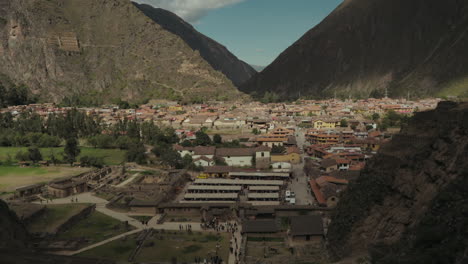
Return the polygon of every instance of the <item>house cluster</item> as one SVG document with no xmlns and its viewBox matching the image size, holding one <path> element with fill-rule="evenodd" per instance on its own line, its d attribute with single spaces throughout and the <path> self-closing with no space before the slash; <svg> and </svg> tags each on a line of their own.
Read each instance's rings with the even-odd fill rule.
<svg viewBox="0 0 468 264">
<path fill-rule="evenodd" d="M 347 186 L 350 181 L 358 177 L 366 162 L 369 159 L 377 152 L 381 145 L 388 141 L 390 136 L 374 129 L 368 130 L 363 128 L 359 129 L 353 129 L 337 127 L 332 128 L 328 127 L 325 129 L 313 128 L 308 130 L 305 136 L 309 144 L 305 149 L 305 153 L 307 156 L 305 160 L 305 170 L 309 177 L 309 188 L 319 206 L 333 207 L 337 204 L 339 195 Z M 364 127 L 366 124 L 359 123 L 357 127 Z"/>
<path fill-rule="evenodd" d="M 314 128 L 320 129 L 325 128 L 335 128 L 342 118 L 360 120 L 375 113 L 381 114 L 391 110 L 399 113 L 410 114 L 415 111 L 421 111 L 435 108 L 440 99 L 428 99 L 416 101 L 410 101 L 403 99 L 392 99 L 388 98 L 378 99 L 357 100 L 303 100 L 288 104 L 282 103 L 263 104 L 258 102 L 210 102 L 206 104 L 181 105 L 176 102 L 164 100 L 155 100 L 136 109 L 120 109 L 115 105 L 108 105 L 100 107 L 77 108 L 89 115 L 99 116 L 103 123 L 110 125 L 124 119 L 153 122 L 159 125 L 167 125 L 178 129 L 197 130 L 203 127 L 215 130 L 238 129 L 249 131 L 255 128 L 264 133 L 273 127 L 283 126 L 308 125 L 312 124 Z M 10 112 L 15 116 L 25 111 L 32 111 L 46 118 L 50 114 L 54 113 L 59 114 L 71 109 L 70 107 L 60 107 L 51 103 L 36 104 L 12 106 L 0 110 L 1 113 Z"/>
</svg>

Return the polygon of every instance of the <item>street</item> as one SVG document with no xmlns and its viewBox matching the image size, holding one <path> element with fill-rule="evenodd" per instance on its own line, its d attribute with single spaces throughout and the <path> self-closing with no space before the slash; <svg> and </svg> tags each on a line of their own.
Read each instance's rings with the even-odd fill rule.
<svg viewBox="0 0 468 264">
<path fill-rule="evenodd" d="M 300 128 L 296 132 L 296 139 L 297 145 L 302 152 L 301 157 L 301 164 L 293 164 L 293 178 L 291 183 L 289 184 L 288 189 L 292 190 L 296 195 L 296 205 L 314 205 L 315 201 L 314 197 L 311 195 L 308 182 L 308 177 L 305 175 L 303 170 L 304 166 L 304 157 L 303 148 L 306 143 L 305 136 L 305 130 Z"/>
</svg>

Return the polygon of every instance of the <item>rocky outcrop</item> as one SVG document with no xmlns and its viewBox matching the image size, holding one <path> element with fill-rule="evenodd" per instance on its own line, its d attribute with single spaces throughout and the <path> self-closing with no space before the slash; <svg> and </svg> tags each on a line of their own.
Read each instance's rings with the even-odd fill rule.
<svg viewBox="0 0 468 264">
<path fill-rule="evenodd" d="M 0 249 L 6 249 L 26 248 L 28 241 L 28 235 L 26 230 L 23 225 L 19 220 L 15 213 L 9 209 L 8 205 L 2 200 L 0 200 Z"/>
<path fill-rule="evenodd" d="M 256 72 L 256 70 L 246 63 L 240 60 L 225 47 L 219 43 L 197 31 L 193 26 L 186 22 L 175 14 L 169 11 L 144 4 L 133 4 L 151 19 L 168 31 L 178 36 L 182 39 L 194 50 L 199 51 L 201 56 L 216 70 L 220 71 L 233 82 L 237 87 L 252 77 Z"/>
<path fill-rule="evenodd" d="M 420 97 L 436 95 L 451 95 L 468 97 L 468 53 L 466 49 L 468 42 L 468 1 L 452 0 L 443 1 L 437 0 L 346 0 L 322 22 L 307 33 L 279 56 L 275 61 L 241 87 L 243 91 L 260 94 L 267 92 L 274 92 L 285 98 L 296 98 L 301 96 L 320 97 L 352 97 L 384 96 L 386 88 L 391 97 L 403 96 Z"/>
<path fill-rule="evenodd" d="M 153 98 L 164 98 L 175 99 L 201 97 L 201 98 L 224 99 L 239 94 L 231 82 L 224 74 L 217 71 L 182 39 L 168 31 L 145 15 L 128 0 L 82 0 L 78 1 L 60 0 L 0 0 L 0 71 L 17 83 L 24 83 L 45 100 L 59 101 L 65 96 L 77 95 L 92 100 L 109 101 L 114 98 L 121 98 L 134 101 Z"/>
<path fill-rule="evenodd" d="M 463 263 L 468 260 L 466 254 L 468 247 L 466 232 L 468 224 L 466 201 L 468 203 L 468 162 L 468 103 L 441 102 L 435 110 L 416 114 L 407 126 L 372 158 L 358 179 L 344 193 L 333 216 L 328 235 L 329 248 L 332 255 L 338 259 L 363 253 L 371 255 L 374 263 Z"/>
</svg>

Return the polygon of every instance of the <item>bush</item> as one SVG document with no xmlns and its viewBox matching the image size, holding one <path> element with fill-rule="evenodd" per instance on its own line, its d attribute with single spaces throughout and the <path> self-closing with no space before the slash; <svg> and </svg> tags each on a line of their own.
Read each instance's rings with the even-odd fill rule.
<svg viewBox="0 0 468 264">
<path fill-rule="evenodd" d="M 96 157 L 82 156 L 80 159 L 82 166 L 91 167 L 101 168 L 104 166 L 104 162 L 102 157 Z"/>
</svg>

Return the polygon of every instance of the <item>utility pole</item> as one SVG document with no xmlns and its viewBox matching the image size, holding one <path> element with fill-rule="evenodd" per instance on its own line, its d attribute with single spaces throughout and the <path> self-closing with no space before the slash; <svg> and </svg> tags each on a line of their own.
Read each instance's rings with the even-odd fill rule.
<svg viewBox="0 0 468 264">
<path fill-rule="evenodd" d="M 386 87 L 385 90 L 385 97 L 387 100 L 388 96 L 388 87 Z"/>
</svg>

